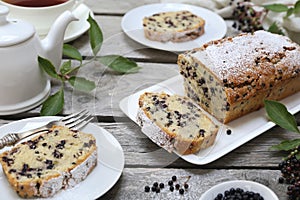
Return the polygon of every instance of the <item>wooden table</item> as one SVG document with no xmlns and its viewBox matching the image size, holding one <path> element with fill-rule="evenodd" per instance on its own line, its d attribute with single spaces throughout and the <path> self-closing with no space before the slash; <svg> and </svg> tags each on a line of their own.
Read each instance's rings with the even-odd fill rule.
<svg viewBox="0 0 300 200">
<path fill-rule="evenodd" d="M 286 185 L 278 184 L 280 173 L 278 165 L 285 153 L 268 150 L 271 146 L 278 143 L 284 139 L 290 139 L 297 138 L 297 134 L 289 133 L 279 127 L 275 127 L 264 133 L 214 162 L 204 165 L 193 165 L 160 148 L 143 135 L 138 126 L 127 117 L 119 108 L 119 101 L 125 97 L 137 91 L 148 87 L 172 77 L 178 74 L 176 60 L 178 54 L 148 48 L 137 43 L 129 38 L 122 32 L 121 25 L 122 16 L 131 9 L 144 4 L 159 2 L 158 0 L 148 0 L 136 1 L 132 0 L 122 1 L 86 0 L 86 4 L 93 10 L 96 20 L 101 27 L 104 34 L 104 43 L 100 55 L 117 54 L 127 57 L 136 61 L 141 68 L 138 73 L 122 75 L 112 71 L 101 65 L 89 64 L 80 71 L 84 76 L 97 82 L 97 88 L 91 93 L 74 92 L 70 87 L 65 90 L 65 104 L 63 116 L 87 107 L 97 118 L 97 124 L 113 134 L 120 143 L 124 151 L 125 159 L 125 165 L 123 173 L 117 183 L 100 199 L 197 199 L 212 186 L 225 181 L 240 179 L 256 181 L 269 187 L 282 199 L 286 199 Z M 191 176 L 188 191 L 182 196 L 177 191 L 171 192 L 167 188 L 158 193 L 153 192 L 145 193 L 143 188 L 147 185 L 151 186 L 155 181 L 167 183 L 174 174 L 182 180 L 187 176 Z M 40 106 L 30 111 L 12 116 L 1 116 L 0 125 L 28 117 L 39 116 Z M 91 55 L 87 33 L 70 43 L 80 50 L 85 57 Z M 53 93 L 58 88 L 57 83 L 52 81 Z M 294 116 L 300 121 L 300 112 Z"/>
</svg>

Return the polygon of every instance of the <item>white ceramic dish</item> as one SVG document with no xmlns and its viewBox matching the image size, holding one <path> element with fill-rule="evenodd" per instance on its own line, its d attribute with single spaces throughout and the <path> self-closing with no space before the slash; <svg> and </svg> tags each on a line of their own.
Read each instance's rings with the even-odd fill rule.
<svg viewBox="0 0 300 200">
<path fill-rule="evenodd" d="M 61 191 L 51 198 L 43 198 L 40 200 L 71 200 L 94 200 L 106 193 L 117 181 L 121 176 L 124 166 L 124 156 L 122 148 L 118 141 L 114 137 L 114 136 L 102 128 L 91 123 L 84 127 L 82 131 L 93 134 L 95 136 L 98 149 L 98 164 L 85 180 L 73 188 Z M 2 137 L 6 134 L 12 132 L 24 131 L 45 124 L 50 121 L 60 117 L 35 117 L 13 122 L 0 127 L 0 137 Z M 0 166 L 0 177 L 1 199 L 12 200 L 20 199 L 10 186 L 6 179 L 4 173 L 3 175 L 1 164 Z M 1 152 L 10 148 L 9 147 L 0 150 Z"/>
<path fill-rule="evenodd" d="M 252 191 L 256 193 L 258 193 L 266 200 L 279 200 L 276 194 L 269 188 L 262 184 L 256 182 L 244 180 L 236 180 L 232 181 L 229 181 L 218 184 L 214 186 L 201 195 L 200 200 L 212 200 L 220 193 L 224 194 L 225 191 L 230 189 L 231 188 L 240 188 L 246 191 Z"/>
<path fill-rule="evenodd" d="M 261 134 L 275 125 L 273 122 L 268 121 L 265 113 L 265 109 L 263 108 L 255 112 L 249 114 L 224 125 L 214 119 L 214 121 L 220 125 L 220 129 L 216 138 L 214 145 L 206 149 L 202 150 L 198 154 L 184 155 L 178 155 L 183 159 L 189 162 L 194 164 L 201 165 L 209 163 L 216 160 L 221 157 L 247 142 Z M 159 92 L 163 91 L 170 94 L 175 94 L 184 95 L 183 81 L 181 75 L 178 75 L 161 83 L 145 89 L 135 93 L 121 100 L 119 105 L 122 111 L 132 120 L 136 123 L 136 117 L 138 109 L 138 100 L 140 95 L 146 91 L 149 92 Z M 287 107 L 290 112 L 294 114 L 300 110 L 300 92 L 299 92 L 287 98 L 282 101 Z M 227 129 L 231 129 L 232 131 L 231 135 L 226 134 Z"/>
<path fill-rule="evenodd" d="M 207 42 L 218 39 L 222 38 L 226 34 L 227 28 L 225 21 L 220 16 L 213 12 L 209 10 L 204 8 L 191 5 L 172 3 L 161 3 L 157 4 L 150 4 L 135 8 L 126 13 L 122 19 L 121 25 L 124 32 L 132 39 L 146 46 L 157 49 L 176 52 L 180 52 L 189 50 L 198 47 Z M 201 17 L 205 20 L 205 33 L 197 39 L 191 41 L 178 43 L 168 42 L 165 43 L 148 40 L 144 35 L 142 23 L 143 18 L 150 15 L 161 12 L 168 11 L 177 11 L 180 10 L 188 10 L 193 13 Z"/>
</svg>

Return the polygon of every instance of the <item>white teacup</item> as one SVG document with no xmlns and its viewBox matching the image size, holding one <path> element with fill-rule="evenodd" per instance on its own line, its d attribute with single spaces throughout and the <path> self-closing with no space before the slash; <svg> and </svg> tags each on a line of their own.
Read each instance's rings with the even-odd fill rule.
<svg viewBox="0 0 300 200">
<path fill-rule="evenodd" d="M 15 5 L 5 2 L 2 0 L 0 0 L 0 4 L 2 4 L 8 7 L 10 11 L 10 13 L 8 16 L 9 19 L 17 19 L 26 21 L 32 24 L 36 28 L 36 32 L 41 36 L 43 36 L 47 34 L 51 26 L 58 16 L 64 12 L 64 11 L 68 10 L 72 11 L 78 7 L 84 0 L 67 0 L 66 2 L 50 6 L 36 7 L 27 7 L 23 6 Z M 40 0 L 35 0 L 38 1 L 42 1 Z"/>
</svg>

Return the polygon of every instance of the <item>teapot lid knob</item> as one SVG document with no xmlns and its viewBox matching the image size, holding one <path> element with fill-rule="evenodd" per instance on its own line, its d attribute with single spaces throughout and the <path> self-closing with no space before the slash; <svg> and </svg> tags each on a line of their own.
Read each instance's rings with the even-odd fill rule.
<svg viewBox="0 0 300 200">
<path fill-rule="evenodd" d="M 34 29 L 33 25 L 30 24 L 26 22 L 17 20 L 13 20 L 9 21 L 7 17 L 9 13 L 9 9 L 5 6 L 0 5 L 0 48 L 2 47 L 6 47 L 18 44 L 27 40 L 32 37 L 35 33 L 35 29 Z"/>
</svg>

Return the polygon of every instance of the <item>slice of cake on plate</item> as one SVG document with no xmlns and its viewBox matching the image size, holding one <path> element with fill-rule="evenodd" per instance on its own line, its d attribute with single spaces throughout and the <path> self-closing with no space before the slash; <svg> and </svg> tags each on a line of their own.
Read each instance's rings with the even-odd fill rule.
<svg viewBox="0 0 300 200">
<path fill-rule="evenodd" d="M 0 154 L 0 162 L 7 180 L 20 197 L 24 198 L 41 197 L 51 197 L 60 190 L 73 187 L 77 184 L 85 179 L 89 173 L 93 170 L 97 163 L 97 150 L 96 141 L 93 135 L 84 133 L 79 131 L 72 131 L 65 127 L 55 126 L 48 132 L 38 135 L 28 140 L 17 145 L 10 150 Z"/>
<path fill-rule="evenodd" d="M 142 132 L 146 134 L 152 141 L 170 152 L 175 151 L 180 154 L 191 154 L 196 153 L 201 149 L 203 149 L 213 145 L 218 131 L 218 126 L 208 117 L 200 109 L 190 98 L 177 95 L 171 95 L 164 93 L 154 93 L 146 92 L 139 97 L 139 108 L 137 118 L 137 122 L 142 128 Z"/>
<path fill-rule="evenodd" d="M 169 42 L 167 41 L 176 42 L 182 42 L 189 41 L 195 39 L 204 34 L 205 30 L 204 29 L 205 24 L 205 20 L 189 11 L 172 11 L 166 12 L 157 13 L 143 19 L 143 25 L 144 33 L 145 37 L 150 40 L 162 42 Z"/>
</svg>

